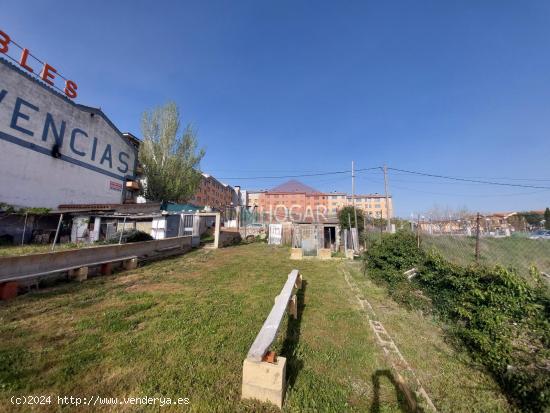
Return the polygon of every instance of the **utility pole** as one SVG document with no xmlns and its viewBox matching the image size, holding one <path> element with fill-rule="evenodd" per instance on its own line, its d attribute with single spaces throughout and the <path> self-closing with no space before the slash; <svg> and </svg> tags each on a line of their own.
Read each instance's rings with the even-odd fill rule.
<svg viewBox="0 0 550 413">
<path fill-rule="evenodd" d="M 358 228 L 357 219 L 357 215 L 355 197 L 355 176 L 354 161 L 352 161 L 352 200 L 354 212 L 354 219 L 355 227 Z M 350 225 L 350 229 L 351 231 L 351 227 Z"/>
<path fill-rule="evenodd" d="M 475 258 L 476 264 L 479 260 L 479 252 L 480 232 L 480 214 L 478 211 L 477 215 L 476 224 L 476 235 L 475 254 Z"/>
<path fill-rule="evenodd" d="M 388 189 L 388 187 L 387 166 L 385 164 L 383 168 L 384 176 L 385 200 L 386 206 L 386 212 L 387 224 L 386 228 L 388 233 L 392 232 L 391 231 L 391 222 L 389 202 Z"/>
<path fill-rule="evenodd" d="M 348 244 L 347 242 L 348 238 L 348 234 L 351 234 L 351 236 L 350 238 L 352 242 L 352 247 L 353 245 L 353 235 L 351 233 L 351 220 L 349 212 L 348 214 L 348 218 L 349 230 L 346 234 L 346 243 L 345 250 L 349 249 L 348 248 Z"/>
</svg>

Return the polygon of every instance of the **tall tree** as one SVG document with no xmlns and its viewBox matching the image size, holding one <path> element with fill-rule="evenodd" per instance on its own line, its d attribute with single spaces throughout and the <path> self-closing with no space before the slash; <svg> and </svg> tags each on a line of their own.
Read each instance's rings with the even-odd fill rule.
<svg viewBox="0 0 550 413">
<path fill-rule="evenodd" d="M 338 217 L 340 225 L 342 229 L 350 229 L 350 221 L 351 223 L 351 227 L 356 228 L 355 221 L 355 215 L 353 206 L 346 206 L 338 211 Z M 360 208 L 356 208 L 357 212 L 357 227 L 359 232 L 363 231 L 364 223 L 363 212 Z"/>
<path fill-rule="evenodd" d="M 550 230 L 550 208 L 547 207 L 545 210 L 544 215 L 545 225 L 545 229 Z"/>
<path fill-rule="evenodd" d="M 201 160 L 206 152 L 202 149 L 198 150 L 196 134 L 189 124 L 180 135 L 180 117 L 177 105 L 173 102 L 169 102 L 164 105 L 143 113 L 141 126 L 143 139 L 139 152 L 139 158 L 146 179 L 141 192 L 147 200 L 162 201 L 185 202 L 194 195 L 198 187 L 201 175 L 199 169 Z"/>
</svg>

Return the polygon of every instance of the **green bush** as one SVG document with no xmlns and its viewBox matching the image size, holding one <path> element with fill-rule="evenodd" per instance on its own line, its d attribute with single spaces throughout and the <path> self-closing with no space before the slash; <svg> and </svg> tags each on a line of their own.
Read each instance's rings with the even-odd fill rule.
<svg viewBox="0 0 550 413">
<path fill-rule="evenodd" d="M 546 287 L 533 288 L 513 270 L 500 267 L 475 266 L 463 267 L 449 263 L 436 253 L 425 253 L 418 248 L 414 235 L 406 232 L 384 237 L 365 254 L 365 268 L 370 277 L 387 285 L 393 298 L 409 307 L 427 309 L 428 306 L 450 326 L 448 330 L 472 354 L 473 358 L 484 365 L 495 377 L 511 401 L 524 411 L 542 411 L 550 406 L 550 302 Z M 402 273 L 413 267 L 418 268 L 418 275 L 409 282 Z"/>
<path fill-rule="evenodd" d="M 429 301 L 424 294 L 412 285 L 403 274 L 403 272 L 413 268 L 417 268 L 422 262 L 424 258 L 423 252 L 417 248 L 417 242 L 414 234 L 405 231 L 401 231 L 393 235 L 384 234 L 381 241 L 379 240 L 372 243 L 367 253 L 364 257 L 365 266 L 365 270 L 373 278 L 386 284 L 393 298 L 410 308 L 418 308 L 424 311 L 430 311 Z"/>
</svg>

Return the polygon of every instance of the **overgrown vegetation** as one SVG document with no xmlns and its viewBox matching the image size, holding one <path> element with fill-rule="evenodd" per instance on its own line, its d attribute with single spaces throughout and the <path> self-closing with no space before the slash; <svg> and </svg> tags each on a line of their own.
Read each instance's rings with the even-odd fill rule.
<svg viewBox="0 0 550 413">
<path fill-rule="evenodd" d="M 425 252 L 418 248 L 416 238 L 409 231 L 386 236 L 371 247 L 365 256 L 365 269 L 370 277 L 387 285 L 392 297 L 411 308 L 419 308 L 425 311 L 432 311 L 446 323 L 451 336 L 468 349 L 474 359 L 483 364 L 495 377 L 511 401 L 524 411 L 542 411 L 550 407 L 550 302 L 547 288 L 540 279 L 535 268 L 531 274 L 537 278 L 536 287 L 532 286 L 513 269 L 494 266 L 473 265 L 465 267 L 449 263 L 435 252 Z M 414 267 L 418 274 L 409 281 L 402 273 Z"/>
<path fill-rule="evenodd" d="M 345 206 L 338 211 L 338 218 L 340 225 L 342 229 L 350 229 L 350 223 L 352 228 L 358 228 L 359 233 L 363 232 L 364 222 L 364 213 L 362 209 L 351 206 Z M 357 215 L 357 224 L 356 226 L 355 219 L 355 215 Z"/>
</svg>

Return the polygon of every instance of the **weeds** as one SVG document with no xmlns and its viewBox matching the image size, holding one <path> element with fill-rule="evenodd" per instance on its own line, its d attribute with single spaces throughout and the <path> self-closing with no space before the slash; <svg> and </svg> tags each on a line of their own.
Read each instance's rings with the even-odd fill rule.
<svg viewBox="0 0 550 413">
<path fill-rule="evenodd" d="M 426 253 L 419 249 L 413 234 L 404 232 L 387 236 L 371 247 L 365 257 L 365 269 L 372 278 L 387 285 L 393 298 L 411 308 L 420 308 L 426 311 L 433 311 L 449 325 L 449 332 L 465 346 L 475 359 L 484 365 L 495 377 L 512 402 L 525 411 L 541 411 L 550 406 L 550 326 L 549 321 L 550 305 L 548 292 L 544 286 L 533 287 L 514 270 L 496 266 L 473 265 L 466 267 L 452 264 L 436 253 Z M 412 267 L 418 268 L 418 275 L 409 282 L 402 272 Z"/>
</svg>

